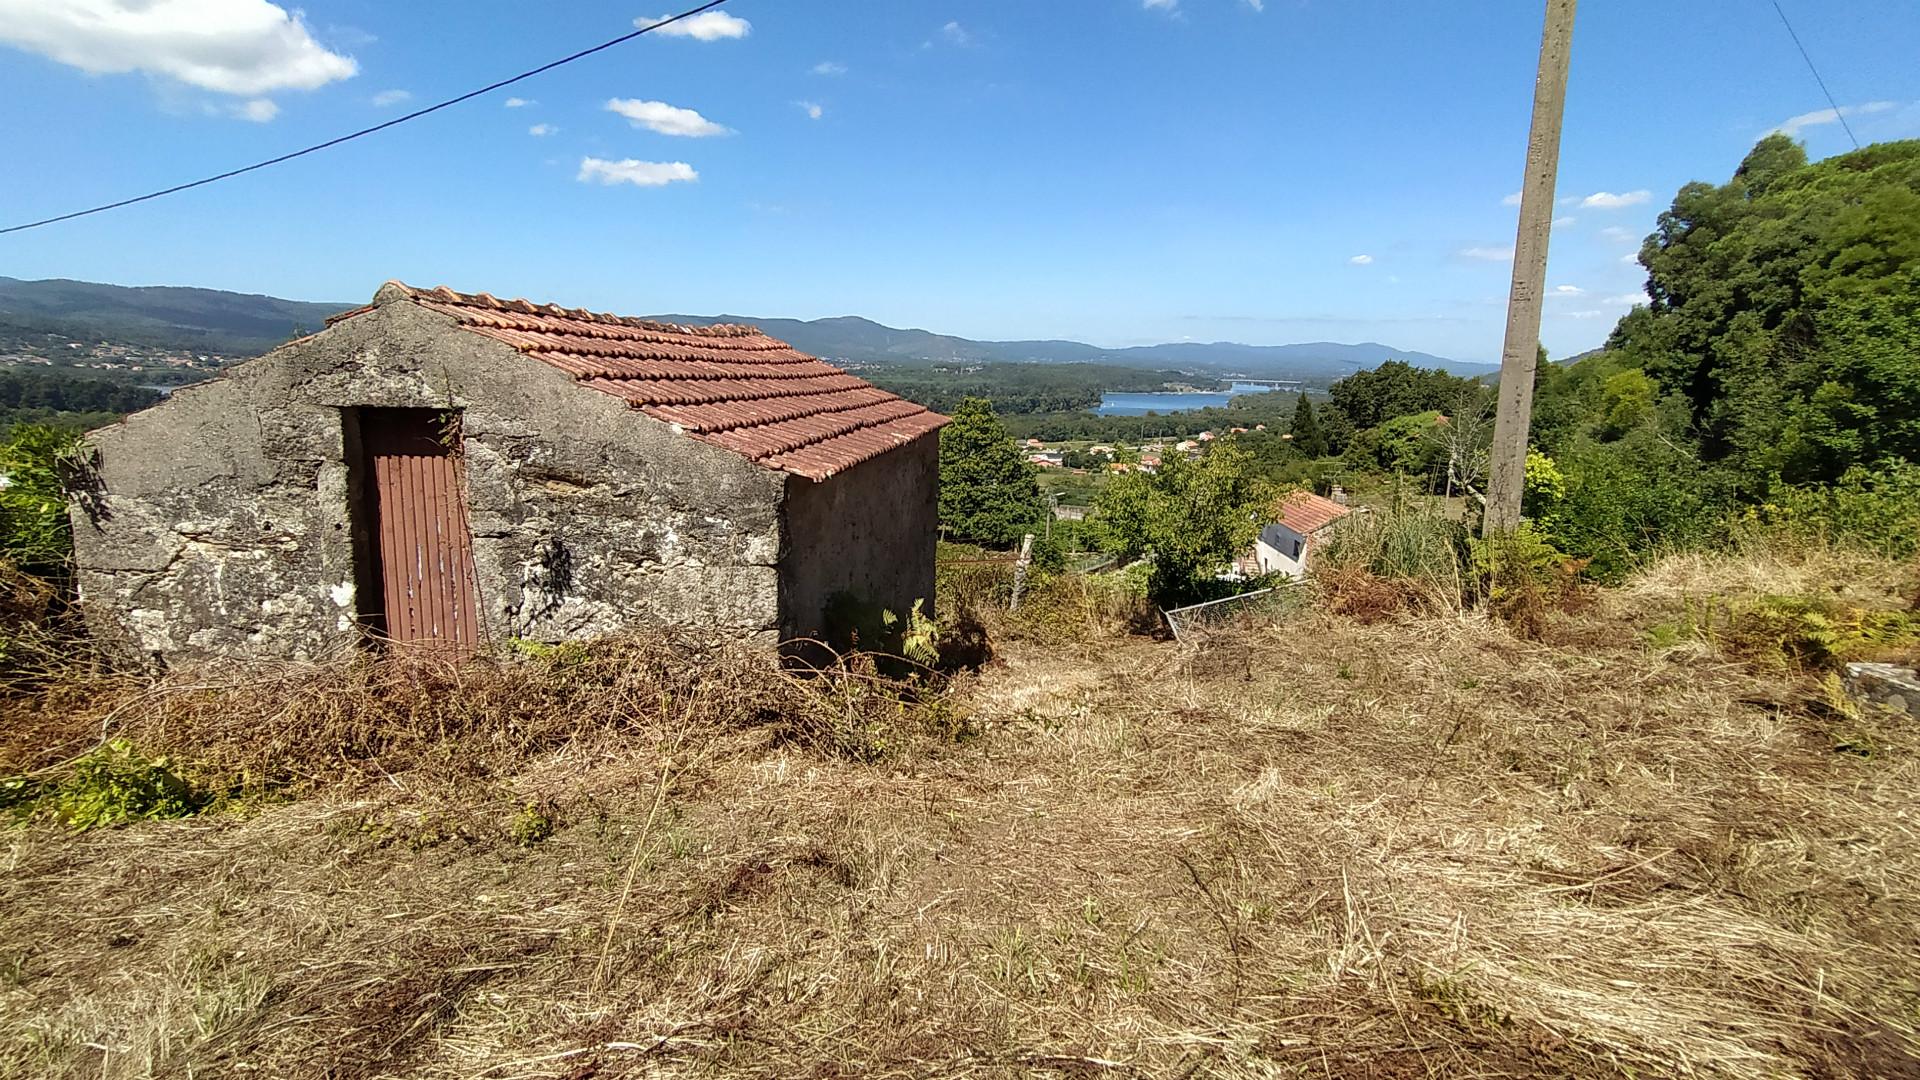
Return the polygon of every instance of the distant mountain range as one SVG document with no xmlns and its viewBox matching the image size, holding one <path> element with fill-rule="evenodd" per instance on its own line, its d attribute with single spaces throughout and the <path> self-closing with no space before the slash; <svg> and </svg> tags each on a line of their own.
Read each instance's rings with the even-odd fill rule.
<svg viewBox="0 0 1920 1080">
<path fill-rule="evenodd" d="M 895 329 L 855 315 L 802 321 L 739 315 L 700 316 L 673 314 L 654 317 L 695 326 L 734 321 L 754 325 L 803 351 L 829 359 L 865 362 L 907 361 L 1096 362 L 1157 369 L 1174 368 L 1218 374 L 1233 373 L 1260 378 L 1336 379 L 1395 358 L 1420 367 L 1440 368 L 1456 374 L 1483 375 L 1497 370 L 1497 365 L 1471 363 L 1371 342 L 1352 344 L 1324 342 L 1263 346 L 1227 342 L 1162 344 L 1109 349 L 1071 340 L 979 341 L 913 329 Z"/>
<path fill-rule="evenodd" d="M 802 320 L 736 315 L 700 316 L 670 314 L 653 317 L 694 326 L 733 321 L 754 325 L 806 352 L 844 362 L 873 363 L 928 361 L 991 362 L 1092 362 L 1265 378 L 1331 380 L 1394 359 L 1469 376 L 1494 372 L 1494 365 L 1465 362 L 1371 342 L 1355 344 L 1322 342 L 1266 346 L 1231 343 L 1177 343 L 1109 349 L 1075 341 L 980 341 L 914 329 L 896 329 L 856 316 Z M 294 301 L 267 296 L 185 287 L 128 287 L 58 279 L 31 281 L 0 277 L 0 330 L 63 334 L 75 338 L 243 355 L 262 352 L 294 336 L 321 328 L 326 317 L 355 304 Z"/>
<path fill-rule="evenodd" d="M 328 315 L 350 308 L 349 304 L 292 301 L 268 296 L 184 287 L 129 287 L 58 279 L 27 281 L 0 276 L 0 328 L 16 332 L 62 334 L 79 340 L 99 340 L 161 348 L 238 355 L 259 354 L 300 334 L 320 329 Z"/>
</svg>

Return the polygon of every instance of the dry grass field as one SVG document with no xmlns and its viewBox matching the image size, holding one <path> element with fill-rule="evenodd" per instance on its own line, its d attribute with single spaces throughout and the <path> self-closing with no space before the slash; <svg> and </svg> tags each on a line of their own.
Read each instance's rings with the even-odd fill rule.
<svg viewBox="0 0 1920 1080">
<path fill-rule="evenodd" d="M 632 646 L 421 678 L 359 669 L 236 673 L 230 685 L 101 683 L 16 702 L 0 772 L 49 766 L 113 732 L 235 786 L 239 795 L 195 816 L 75 832 L 42 816 L 0 834 L 0 1074 L 9 1077 L 887 1077 L 1920 1076 L 1920 737 L 1910 721 L 1856 710 L 1803 668 L 1738 652 L 1701 611 L 1769 590 L 1849 596 L 1865 604 L 1908 604 L 1913 581 L 1879 563 L 1773 568 L 1697 559 L 1669 563 L 1523 640 L 1479 615 L 1356 619 L 1316 612 L 1186 645 L 1129 635 L 1005 633 L 995 662 L 915 701 L 859 676 L 798 683 L 723 653 L 694 657 Z"/>
</svg>

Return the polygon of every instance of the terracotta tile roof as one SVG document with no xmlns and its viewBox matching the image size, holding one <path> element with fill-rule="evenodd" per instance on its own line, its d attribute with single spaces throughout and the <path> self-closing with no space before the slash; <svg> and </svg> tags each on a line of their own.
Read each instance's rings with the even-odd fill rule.
<svg viewBox="0 0 1920 1080">
<path fill-rule="evenodd" d="M 566 372 L 583 385 L 622 398 L 633 407 L 694 437 L 770 467 L 819 481 L 942 427 L 948 418 L 885 391 L 746 325 L 694 327 L 454 291 L 443 287 L 428 290 L 389 281 L 376 296 L 374 306 L 402 299 L 452 317 L 466 330 L 510 345 L 529 356 Z M 366 312 L 372 306 L 338 315 L 330 323 Z"/>
<path fill-rule="evenodd" d="M 1277 521 L 1304 537 L 1330 525 L 1351 512 L 1351 508 L 1308 491 L 1293 491 L 1281 497 L 1276 504 Z"/>
</svg>

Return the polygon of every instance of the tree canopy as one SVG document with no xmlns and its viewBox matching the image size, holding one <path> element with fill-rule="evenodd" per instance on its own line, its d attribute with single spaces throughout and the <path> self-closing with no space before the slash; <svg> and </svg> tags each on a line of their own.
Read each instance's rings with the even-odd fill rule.
<svg viewBox="0 0 1920 1080">
<path fill-rule="evenodd" d="M 1745 490 L 1764 491 L 1771 483 L 1833 482 L 1852 465 L 1920 458 L 1920 140 L 1879 144 L 1809 165 L 1801 148 L 1783 135 L 1770 135 L 1753 148 L 1727 183 L 1684 185 L 1641 250 L 1651 302 L 1622 319 L 1607 343 L 1618 367 L 1641 369 L 1659 388 L 1683 403 L 1703 459 Z M 1639 389 L 1623 381 L 1613 387 L 1622 394 Z"/>
<path fill-rule="evenodd" d="M 1001 423 L 990 401 L 978 397 L 962 399 L 952 413 L 952 423 L 941 431 L 939 507 L 940 521 L 949 538 L 995 546 L 1010 546 L 1042 520 L 1043 511 L 1035 471 Z"/>
<path fill-rule="evenodd" d="M 1450 410 L 1466 395 L 1487 392 L 1485 387 L 1471 379 L 1452 375 L 1442 370 L 1418 368 L 1394 359 L 1370 370 L 1357 372 L 1334 383 L 1329 391 L 1333 404 L 1356 429 L 1373 428 L 1392 418 L 1425 412 Z"/>
<path fill-rule="evenodd" d="M 1298 398 L 1291 425 L 1292 442 L 1294 449 L 1304 456 L 1311 458 L 1324 457 L 1329 451 L 1328 442 L 1320 427 L 1311 402 L 1303 391 Z"/>
<path fill-rule="evenodd" d="M 1230 441 L 1216 444 L 1197 460 L 1171 454 L 1155 474 L 1131 473 L 1116 480 L 1097 501 L 1092 522 L 1105 548 L 1124 559 L 1152 558 L 1149 593 L 1156 603 L 1168 607 L 1208 597 L 1210 581 L 1251 545 L 1267 518 L 1274 489 L 1259 478 L 1248 453 Z"/>
</svg>

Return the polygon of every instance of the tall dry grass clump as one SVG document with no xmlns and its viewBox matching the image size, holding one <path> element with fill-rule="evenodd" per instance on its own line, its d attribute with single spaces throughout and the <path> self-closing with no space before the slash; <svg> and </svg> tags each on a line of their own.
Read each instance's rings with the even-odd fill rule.
<svg viewBox="0 0 1920 1080">
<path fill-rule="evenodd" d="M 1031 571 L 1023 586 L 1019 608 L 1012 608 L 1013 570 L 1010 565 L 965 563 L 941 568 L 938 592 L 941 624 L 955 634 L 979 633 L 982 641 L 1028 641 L 1069 648 L 1118 639 L 1156 627 L 1158 616 L 1146 597 L 1145 576 L 1140 570 L 1115 570 L 1093 573 Z"/>
<path fill-rule="evenodd" d="M 1408 505 L 1385 511 L 1354 514 L 1343 520 L 1313 554 L 1315 580 L 1331 610 L 1366 620 L 1377 619 L 1402 610 L 1431 613 L 1458 612 L 1474 592 L 1467 528 L 1424 505 Z"/>
<path fill-rule="evenodd" d="M 404 773 L 455 780 L 509 776 L 539 756 L 567 747 L 630 739 L 656 743 L 755 731 L 816 750 L 867 759 L 924 737 L 951 736 L 951 720 L 937 714 L 939 695 L 914 684 L 884 677 L 858 656 L 821 670 L 789 671 L 765 648 L 682 635 L 607 639 L 455 660 L 428 654 L 385 657 L 363 651 L 316 663 L 235 663 L 157 679 L 104 672 L 69 672 L 31 697 L 15 699 L 9 723 L 0 726 L 0 772 L 48 784 L 97 748 L 123 745 L 166 758 L 199 786 L 219 795 L 285 794 L 375 782 Z"/>
</svg>

